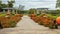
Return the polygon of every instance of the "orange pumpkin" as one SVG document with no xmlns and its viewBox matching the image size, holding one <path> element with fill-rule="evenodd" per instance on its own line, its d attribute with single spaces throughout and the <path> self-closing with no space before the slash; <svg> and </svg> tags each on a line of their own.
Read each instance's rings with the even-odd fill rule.
<svg viewBox="0 0 60 34">
<path fill-rule="evenodd" d="M 56 21 L 59 26 L 60 24 L 60 17 L 57 17 Z"/>
</svg>

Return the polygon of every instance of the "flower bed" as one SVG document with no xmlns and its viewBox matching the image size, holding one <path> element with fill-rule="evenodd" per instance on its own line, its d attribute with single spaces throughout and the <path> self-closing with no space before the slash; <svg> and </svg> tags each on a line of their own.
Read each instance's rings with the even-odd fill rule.
<svg viewBox="0 0 60 34">
<path fill-rule="evenodd" d="M 0 27 L 5 28 L 15 27 L 19 20 L 20 22 L 21 18 L 23 15 L 19 14 L 18 16 L 17 14 L 12 16 L 6 17 L 7 16 L 2 17 L 4 16 L 0 17 L 0 24 L 1 26 Z"/>
<path fill-rule="evenodd" d="M 35 16 L 30 15 L 30 18 L 34 21 L 40 25 L 45 25 L 43 26 L 48 27 L 52 29 L 58 29 L 58 25 L 57 25 L 55 21 L 54 23 L 54 20 L 52 18 L 48 17 L 44 14 L 40 16 L 39 17 L 35 15 Z M 32 17 L 31 18 L 31 16 L 32 16 Z"/>
</svg>

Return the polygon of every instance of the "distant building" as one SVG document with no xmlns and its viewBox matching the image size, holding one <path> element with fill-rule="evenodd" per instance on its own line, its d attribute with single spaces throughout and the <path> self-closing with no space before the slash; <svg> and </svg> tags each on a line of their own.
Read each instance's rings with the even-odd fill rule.
<svg viewBox="0 0 60 34">
<path fill-rule="evenodd" d="M 13 8 L 1 8 L 4 9 L 9 10 L 7 9 L 11 10 L 15 8 Z"/>
<path fill-rule="evenodd" d="M 23 5 L 19 5 L 18 11 L 19 10 L 24 10 L 24 6 Z"/>
<path fill-rule="evenodd" d="M 8 11 L 9 10 L 12 14 L 14 12 L 15 14 L 15 9 L 13 8 L 2 8 L 2 10 L 4 13 Z"/>
<path fill-rule="evenodd" d="M 44 10 L 48 10 L 50 8 L 38 8 L 36 9 L 41 11 Z"/>
<path fill-rule="evenodd" d="M 2 8 L 2 11 L 14 10 L 14 8 Z"/>
<path fill-rule="evenodd" d="M 37 8 L 36 11 L 37 9 L 37 14 L 42 14 L 40 13 L 45 12 L 50 8 Z"/>
</svg>

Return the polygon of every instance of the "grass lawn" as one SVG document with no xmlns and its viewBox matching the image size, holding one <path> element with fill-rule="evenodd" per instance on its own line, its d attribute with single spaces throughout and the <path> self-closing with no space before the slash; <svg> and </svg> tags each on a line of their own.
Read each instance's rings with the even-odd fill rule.
<svg viewBox="0 0 60 34">
<path fill-rule="evenodd" d="M 49 17 L 50 17 L 55 20 L 56 18 L 60 16 L 60 14 L 53 15 L 51 14 L 45 14 Z M 41 14 L 37 14 L 37 16 L 41 16 Z"/>
<path fill-rule="evenodd" d="M 6 16 L 6 14 L 0 14 L 0 18 L 2 16 Z"/>
</svg>

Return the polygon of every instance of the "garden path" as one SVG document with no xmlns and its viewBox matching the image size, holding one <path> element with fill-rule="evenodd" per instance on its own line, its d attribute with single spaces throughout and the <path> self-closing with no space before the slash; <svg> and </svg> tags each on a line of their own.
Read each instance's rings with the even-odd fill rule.
<svg viewBox="0 0 60 34">
<path fill-rule="evenodd" d="M 0 34 L 60 34 L 60 33 L 54 30 L 50 29 L 47 27 L 45 27 L 41 25 L 39 25 L 32 20 L 27 16 L 23 16 L 21 21 L 18 22 L 16 27 L 14 28 L 8 28 L 2 29 L 0 30 Z"/>
</svg>

